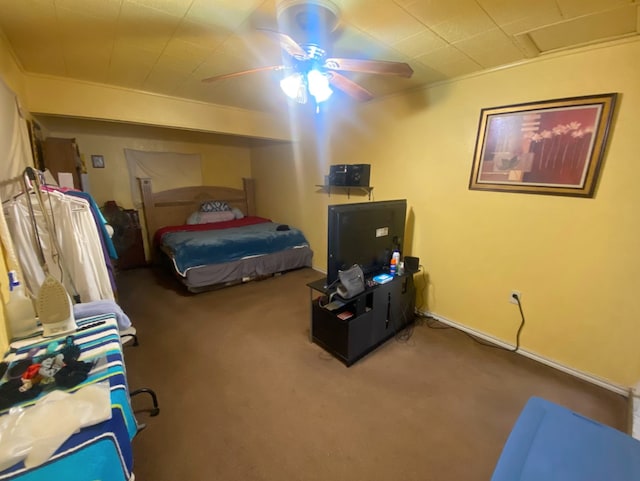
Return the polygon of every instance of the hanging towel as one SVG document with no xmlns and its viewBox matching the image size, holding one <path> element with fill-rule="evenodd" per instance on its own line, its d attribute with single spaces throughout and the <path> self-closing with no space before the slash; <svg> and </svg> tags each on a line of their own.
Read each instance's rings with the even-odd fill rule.
<svg viewBox="0 0 640 481">
<path fill-rule="evenodd" d="M 120 331 L 128 329 L 132 324 L 129 318 L 115 301 L 107 300 L 98 300 L 85 303 L 81 303 L 73 305 L 74 317 L 78 319 L 104 314 L 115 313 L 117 323 Z"/>
</svg>

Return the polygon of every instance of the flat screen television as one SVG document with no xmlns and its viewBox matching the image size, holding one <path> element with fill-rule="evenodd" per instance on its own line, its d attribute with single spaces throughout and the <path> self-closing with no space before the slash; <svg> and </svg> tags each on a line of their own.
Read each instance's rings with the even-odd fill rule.
<svg viewBox="0 0 640 481">
<path fill-rule="evenodd" d="M 349 204 L 331 205 L 328 208 L 328 239 L 327 286 L 335 283 L 338 278 L 338 271 L 346 269 L 355 264 L 359 264 L 366 276 L 372 276 L 385 270 L 388 266 L 393 250 L 397 249 L 402 253 L 407 205 L 407 200 L 392 200 Z"/>
</svg>

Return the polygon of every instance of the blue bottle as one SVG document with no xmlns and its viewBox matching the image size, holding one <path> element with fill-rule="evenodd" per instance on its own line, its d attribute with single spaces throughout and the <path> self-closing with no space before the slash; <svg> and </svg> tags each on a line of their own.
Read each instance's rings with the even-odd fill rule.
<svg viewBox="0 0 640 481">
<path fill-rule="evenodd" d="M 394 249 L 390 263 L 390 273 L 393 277 L 397 274 L 397 270 L 400 257 L 399 251 L 395 250 Z"/>
</svg>

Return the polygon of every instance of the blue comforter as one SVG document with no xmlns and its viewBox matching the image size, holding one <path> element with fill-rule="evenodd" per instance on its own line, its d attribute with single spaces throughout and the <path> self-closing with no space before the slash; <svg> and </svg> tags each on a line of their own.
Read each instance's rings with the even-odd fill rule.
<svg viewBox="0 0 640 481">
<path fill-rule="evenodd" d="M 166 233 L 162 237 L 162 245 L 169 248 L 173 254 L 175 266 L 183 276 L 188 269 L 199 266 L 235 261 L 248 257 L 269 254 L 292 248 L 309 245 L 306 239 L 300 230 L 293 228 L 286 230 L 276 230 L 279 224 L 270 222 L 219 230 L 187 232 L 183 231 Z"/>
</svg>

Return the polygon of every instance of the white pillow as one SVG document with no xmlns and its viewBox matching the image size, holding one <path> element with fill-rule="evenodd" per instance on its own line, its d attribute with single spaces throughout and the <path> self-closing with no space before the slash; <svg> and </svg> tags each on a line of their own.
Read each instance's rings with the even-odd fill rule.
<svg viewBox="0 0 640 481">
<path fill-rule="evenodd" d="M 235 207 L 234 207 L 230 210 L 233 212 L 235 219 L 240 219 L 244 218 L 244 214 L 243 213 L 239 208 Z"/>
<path fill-rule="evenodd" d="M 199 224 L 209 223 L 213 223 L 232 220 L 235 218 L 233 211 L 214 211 L 212 212 L 200 212 L 199 220 Z"/>
<path fill-rule="evenodd" d="M 186 223 L 187 225 L 198 224 L 199 224 L 200 214 L 201 214 L 199 211 L 195 211 L 197 212 L 194 212 L 187 218 Z"/>
<path fill-rule="evenodd" d="M 188 218 L 186 222 L 187 225 L 198 224 L 213 223 L 232 220 L 236 218 L 233 211 L 229 210 L 230 211 L 219 211 L 205 212 L 197 211 L 192 213 Z M 243 214 L 240 212 L 241 216 Z"/>
</svg>

